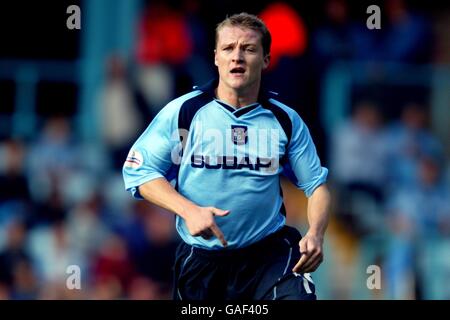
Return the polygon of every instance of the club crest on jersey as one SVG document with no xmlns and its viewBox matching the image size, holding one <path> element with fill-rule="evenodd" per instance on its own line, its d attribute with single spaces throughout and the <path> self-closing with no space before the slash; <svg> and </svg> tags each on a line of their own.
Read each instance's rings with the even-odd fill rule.
<svg viewBox="0 0 450 320">
<path fill-rule="evenodd" d="M 234 144 L 239 145 L 243 145 L 247 143 L 248 139 L 247 130 L 247 126 L 233 125 L 231 127 L 232 133 L 231 137 Z"/>
<path fill-rule="evenodd" d="M 124 166 L 127 167 L 131 168 L 136 169 L 142 166 L 143 160 L 142 154 L 139 151 L 135 150 L 131 150 L 128 155 L 125 162 Z"/>
</svg>

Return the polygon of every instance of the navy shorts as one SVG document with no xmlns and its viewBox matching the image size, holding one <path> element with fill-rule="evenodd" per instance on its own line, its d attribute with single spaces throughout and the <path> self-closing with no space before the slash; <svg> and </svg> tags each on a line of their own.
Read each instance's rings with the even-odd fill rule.
<svg viewBox="0 0 450 320">
<path fill-rule="evenodd" d="M 280 230 L 258 242 L 244 248 L 224 250 L 207 250 L 190 246 L 182 241 L 177 249 L 174 270 L 174 300 L 210 300 L 214 301 L 233 300 L 316 300 L 315 287 L 309 273 L 301 274 L 293 273 L 292 269 L 301 257 L 298 244 L 301 238 L 300 233 L 294 228 L 285 226 Z"/>
</svg>

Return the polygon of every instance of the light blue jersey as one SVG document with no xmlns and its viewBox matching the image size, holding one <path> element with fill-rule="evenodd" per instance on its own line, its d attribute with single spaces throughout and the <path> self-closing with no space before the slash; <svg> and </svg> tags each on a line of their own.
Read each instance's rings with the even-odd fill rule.
<svg viewBox="0 0 450 320">
<path fill-rule="evenodd" d="M 218 82 L 212 82 L 207 85 L 172 101 L 163 108 L 132 147 L 123 167 L 125 186 L 136 198 L 141 198 L 137 187 L 156 178 L 164 177 L 173 182 L 179 193 L 199 206 L 211 206 L 224 210 L 230 210 L 229 215 L 222 217 L 215 217 L 215 221 L 227 240 L 229 249 L 247 246 L 258 241 L 281 228 L 285 223 L 285 213 L 279 175 L 283 173 L 291 177 L 294 183 L 309 197 L 317 187 L 326 181 L 328 170 L 322 167 L 308 129 L 298 114 L 292 109 L 277 100 L 277 95 L 270 92 L 261 94 L 257 103 L 237 109 L 215 98 L 213 94 Z M 206 249 L 224 249 L 219 240 L 214 237 L 208 240 L 190 235 L 183 218 L 176 216 L 176 229 L 183 240 L 190 245 Z"/>
</svg>

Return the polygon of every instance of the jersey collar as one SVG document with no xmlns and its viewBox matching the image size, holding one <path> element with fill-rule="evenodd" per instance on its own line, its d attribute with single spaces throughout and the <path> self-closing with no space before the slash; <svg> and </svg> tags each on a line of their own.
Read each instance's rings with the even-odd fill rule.
<svg viewBox="0 0 450 320">
<path fill-rule="evenodd" d="M 217 87 L 220 80 L 216 77 L 205 84 L 201 86 L 194 86 L 194 89 L 203 91 L 206 94 L 212 99 L 210 100 L 215 100 L 217 103 L 237 117 L 239 117 L 257 108 L 260 104 L 264 106 L 268 104 L 268 100 L 273 96 L 278 94 L 272 91 L 267 90 L 262 80 L 261 84 L 257 103 L 252 104 L 238 109 L 236 109 L 222 101 L 216 99 L 215 94 L 215 90 Z"/>
<path fill-rule="evenodd" d="M 242 107 L 237 109 L 222 101 L 218 99 L 214 99 L 217 103 L 230 112 L 231 112 L 234 116 L 239 117 L 253 110 L 259 106 L 261 104 L 258 102 L 256 102 L 247 106 Z"/>
</svg>

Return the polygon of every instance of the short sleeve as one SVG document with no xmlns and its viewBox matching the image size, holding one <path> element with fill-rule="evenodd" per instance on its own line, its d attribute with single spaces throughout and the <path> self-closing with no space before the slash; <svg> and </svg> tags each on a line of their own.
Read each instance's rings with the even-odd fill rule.
<svg viewBox="0 0 450 320">
<path fill-rule="evenodd" d="M 304 191 L 306 196 L 310 197 L 316 188 L 327 181 L 328 169 L 322 166 L 308 128 L 298 114 L 294 113 L 291 115 L 292 125 L 292 133 L 291 140 L 288 147 L 288 155 L 290 167 L 297 181 L 295 183 L 298 188 Z"/>
<path fill-rule="evenodd" d="M 181 147 L 178 130 L 178 115 L 180 106 L 176 104 L 167 104 L 158 114 L 143 133 L 132 146 L 123 165 L 123 176 L 126 190 L 131 192 L 135 198 L 142 199 L 138 191 L 138 187 L 143 184 L 152 180 L 162 177 L 166 177 L 171 172 L 177 161 L 178 151 Z"/>
</svg>

